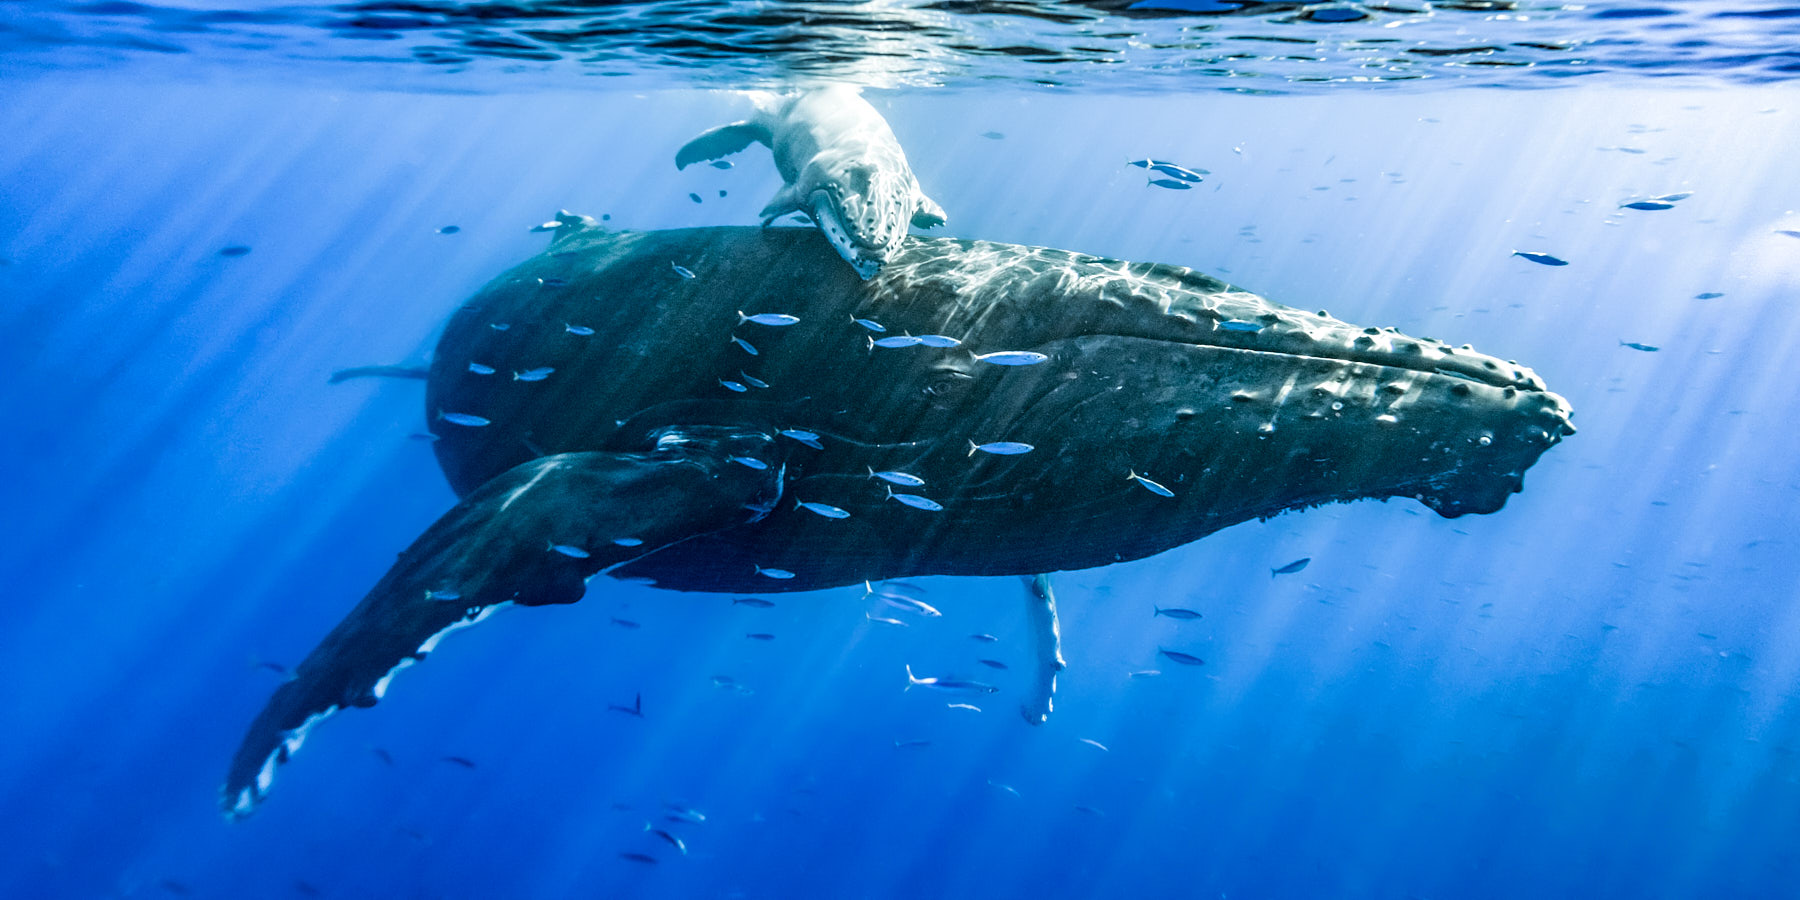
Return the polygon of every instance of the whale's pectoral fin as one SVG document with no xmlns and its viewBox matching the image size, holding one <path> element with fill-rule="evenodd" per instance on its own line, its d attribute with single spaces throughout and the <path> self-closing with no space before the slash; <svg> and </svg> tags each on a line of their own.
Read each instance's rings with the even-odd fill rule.
<svg viewBox="0 0 1800 900">
<path fill-rule="evenodd" d="M 776 219 L 786 214 L 804 211 L 802 204 L 803 196 L 795 184 L 785 184 L 759 213 L 764 227 L 768 226 Z"/>
<path fill-rule="evenodd" d="M 911 219 L 911 223 L 914 227 L 925 228 L 930 228 L 946 224 L 947 218 L 945 213 L 941 206 L 922 193 L 917 193 L 917 208 Z"/>
<path fill-rule="evenodd" d="M 1021 713 L 1028 722 L 1034 725 L 1046 722 L 1052 710 L 1056 676 L 1066 667 L 1060 648 L 1060 633 L 1055 598 L 1048 573 L 1022 577 L 1028 590 L 1027 612 L 1034 643 L 1035 662 L 1033 690 L 1021 707 Z"/>
<path fill-rule="evenodd" d="M 295 670 L 293 679 L 281 686 L 252 724 L 230 766 L 222 800 L 229 817 L 247 816 L 268 792 L 276 767 L 298 750 L 312 725 L 342 708 L 374 706 L 398 671 L 425 659 L 446 633 L 474 624 L 504 605 L 570 604 L 582 598 L 587 577 L 690 537 L 740 524 L 766 511 L 779 496 L 779 472 L 772 436 L 724 429 L 713 435 L 673 432 L 663 435 L 656 452 L 635 454 L 592 452 L 548 456 L 517 466 L 480 488 L 439 519 L 403 553 L 386 575 Z"/>
<path fill-rule="evenodd" d="M 749 121 L 741 121 L 707 130 L 687 143 L 677 152 L 675 160 L 678 170 L 692 164 L 717 159 L 741 151 L 754 142 L 770 146 L 772 141 L 771 133 L 766 126 Z"/>
</svg>

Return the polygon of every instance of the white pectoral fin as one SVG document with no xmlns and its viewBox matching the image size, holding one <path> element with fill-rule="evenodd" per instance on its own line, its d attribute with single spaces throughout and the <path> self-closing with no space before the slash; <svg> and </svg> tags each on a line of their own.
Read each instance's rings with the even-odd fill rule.
<svg viewBox="0 0 1800 900">
<path fill-rule="evenodd" d="M 921 192 L 916 194 L 917 198 L 917 207 L 911 218 L 911 224 L 916 227 L 923 228 L 930 228 L 946 224 L 948 218 L 941 206 Z"/>
<path fill-rule="evenodd" d="M 741 151 L 754 142 L 760 142 L 766 146 L 770 144 L 770 135 L 767 128 L 750 121 L 742 121 L 710 129 L 688 142 L 677 152 L 675 160 L 678 170 L 692 164 L 717 159 Z"/>
</svg>

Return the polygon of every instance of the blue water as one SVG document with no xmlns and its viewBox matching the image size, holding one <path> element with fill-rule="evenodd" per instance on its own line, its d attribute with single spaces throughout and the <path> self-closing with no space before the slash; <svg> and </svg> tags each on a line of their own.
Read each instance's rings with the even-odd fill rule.
<svg viewBox="0 0 1800 900">
<path fill-rule="evenodd" d="M 1153 559 L 1057 576 L 1067 659 L 1051 721 L 1034 729 L 1015 714 L 1028 666 L 1023 590 L 1015 579 L 920 579 L 942 618 L 872 624 L 860 587 L 776 597 L 770 609 L 598 580 L 580 605 L 503 612 L 402 675 L 378 709 L 346 712 L 319 727 L 254 817 L 227 824 L 216 791 L 242 729 L 292 666 L 453 500 L 425 444 L 418 382 L 325 382 L 343 366 L 425 361 L 443 318 L 486 280 L 545 245 L 528 227 L 564 207 L 637 229 L 751 223 L 780 180 L 758 147 L 729 170 L 673 168 L 673 151 L 698 131 L 743 115 L 741 97 L 653 66 L 608 79 L 479 71 L 424 87 L 379 65 L 309 64 L 303 35 L 269 55 L 189 52 L 96 61 L 80 40 L 18 56 L 0 86 L 0 461 L 0 579 L 8 598 L 0 656 L 0 897 L 34 897 L 1773 897 L 1800 896 L 1800 527 L 1796 527 L 1800 262 L 1799 89 L 1758 66 L 1658 80 L 1617 71 L 1545 91 L 1443 78 L 1399 90 L 1344 83 L 1245 97 L 1217 78 L 1141 91 L 1122 78 L 1048 88 L 998 63 L 999 77 L 871 91 L 957 235 L 1191 265 L 1290 304 L 1479 348 L 1532 366 L 1575 406 L 1580 433 L 1548 452 L 1501 513 L 1444 521 L 1411 500 L 1334 506 L 1238 526 Z M 975 713 L 905 685 L 905 665 L 1000 683 Z M 1161 192 L 1123 161 L 1149 155 L 1212 170 L 1197 191 Z M 1617 210 L 1622 200 L 1691 190 L 1670 211 Z M 664 803 L 700 809 L 705 823 L 664 823 Z M 687 856 L 643 830 L 648 818 L 685 839 Z M 1198 608 L 1199 622 L 1152 617 L 1153 605 Z M 1548 251 L 1572 264 L 1544 268 L 1509 254 Z M 1206 657 L 1199 669 L 1170 664 L 1161 647 Z M 606 711 L 643 695 L 643 721 Z M 1276 579 L 1267 570 L 1305 555 L 1310 567 Z"/>
</svg>

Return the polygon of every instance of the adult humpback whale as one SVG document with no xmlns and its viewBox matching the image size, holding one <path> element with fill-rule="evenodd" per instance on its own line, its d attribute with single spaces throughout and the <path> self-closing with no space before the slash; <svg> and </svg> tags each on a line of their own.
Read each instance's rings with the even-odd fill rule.
<svg viewBox="0 0 1800 900">
<path fill-rule="evenodd" d="M 251 726 L 229 769 L 222 804 L 231 816 L 250 813 L 315 722 L 343 707 L 374 705 L 399 670 L 425 658 L 445 635 L 504 606 L 576 602 L 594 574 L 647 579 L 673 590 L 755 592 L 813 589 L 905 575 L 1030 573 L 1097 566 L 1159 553 L 1235 523 L 1334 501 L 1411 496 L 1446 516 L 1498 511 L 1539 455 L 1572 431 L 1569 405 L 1527 369 L 1471 350 L 1285 307 L 1187 269 L 982 241 L 911 238 L 873 280 L 860 281 L 815 229 L 710 228 L 618 233 L 566 214 L 549 250 L 495 279 L 454 314 L 436 349 L 426 392 L 439 462 L 461 501 L 425 532 L 278 690 Z"/>
</svg>

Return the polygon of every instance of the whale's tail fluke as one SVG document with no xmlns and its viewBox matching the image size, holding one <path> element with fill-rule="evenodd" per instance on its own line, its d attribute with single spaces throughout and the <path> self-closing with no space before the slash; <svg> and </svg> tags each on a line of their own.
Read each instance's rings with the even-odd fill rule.
<svg viewBox="0 0 1800 900">
<path fill-rule="evenodd" d="M 588 577 L 692 536 L 742 523 L 748 506 L 778 492 L 778 467 L 758 471 L 727 460 L 756 455 L 774 446 L 772 435 L 693 435 L 653 453 L 574 453 L 543 457 L 521 465 L 492 480 L 440 518 L 402 554 L 388 573 L 292 672 L 251 725 L 231 763 L 223 789 L 222 808 L 231 819 L 246 816 L 267 796 L 277 767 L 291 758 L 317 723 L 344 708 L 375 706 L 397 673 L 425 659 L 448 633 L 478 623 L 503 606 L 565 604 L 581 599 Z"/>
</svg>

